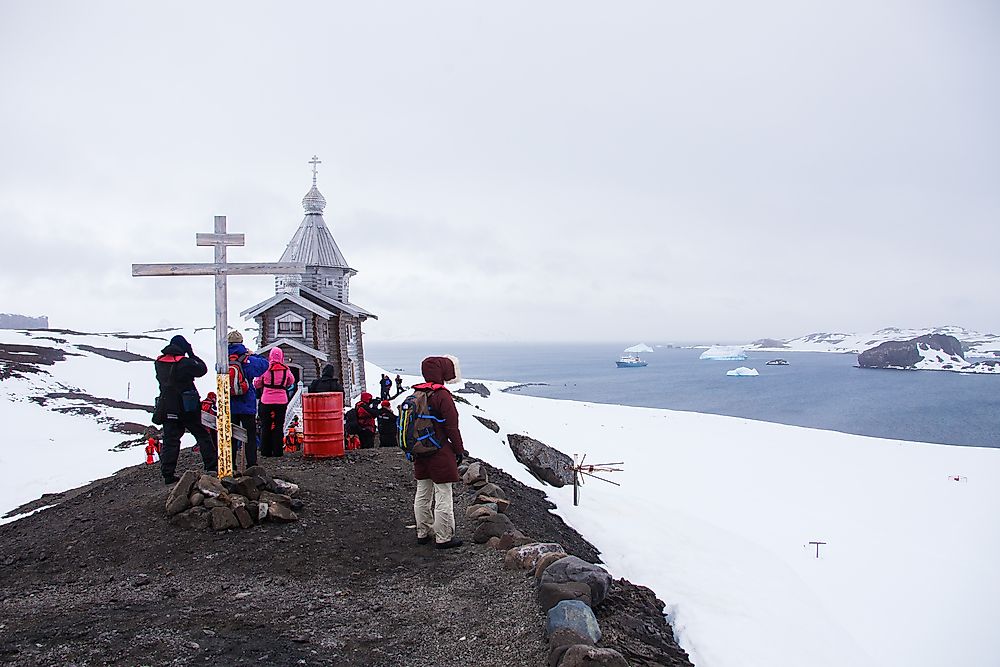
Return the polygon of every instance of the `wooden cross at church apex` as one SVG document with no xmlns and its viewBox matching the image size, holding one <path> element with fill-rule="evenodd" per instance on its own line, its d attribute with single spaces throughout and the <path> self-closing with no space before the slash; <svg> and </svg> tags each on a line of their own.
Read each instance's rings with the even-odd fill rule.
<svg viewBox="0 0 1000 667">
<path fill-rule="evenodd" d="M 228 324 L 227 275 L 284 275 L 305 273 L 305 265 L 301 263 L 227 263 L 226 248 L 230 246 L 245 246 L 244 234 L 228 234 L 226 216 L 214 216 L 214 233 L 196 233 L 196 246 L 213 246 L 215 253 L 213 263 L 132 264 L 132 276 L 185 276 L 212 275 L 215 279 L 215 323 L 216 345 L 217 401 L 217 427 L 219 450 L 218 472 L 221 478 L 232 474 L 231 433 L 231 423 L 229 411 L 228 335 Z"/>
<path fill-rule="evenodd" d="M 316 186 L 317 182 L 317 165 L 322 163 L 315 154 L 309 162 L 313 167 L 313 186 Z"/>
</svg>

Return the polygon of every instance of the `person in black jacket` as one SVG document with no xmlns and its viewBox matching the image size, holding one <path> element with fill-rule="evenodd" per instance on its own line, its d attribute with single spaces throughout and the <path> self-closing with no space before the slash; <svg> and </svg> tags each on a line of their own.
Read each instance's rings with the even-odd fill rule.
<svg viewBox="0 0 1000 667">
<path fill-rule="evenodd" d="M 309 385 L 308 392 L 311 393 L 336 392 L 343 393 L 344 389 L 339 378 L 335 377 L 335 367 L 328 363 L 323 369 L 320 377 L 316 379 Z"/>
<path fill-rule="evenodd" d="M 393 411 L 389 400 L 382 400 L 376 419 L 380 447 L 390 447 L 397 445 L 397 416 Z"/>
<path fill-rule="evenodd" d="M 172 484 L 180 479 L 175 475 L 180 446 L 180 440 L 186 429 L 193 435 L 200 450 L 206 474 L 217 475 L 217 449 L 206 428 L 201 425 L 201 402 L 193 379 L 206 375 L 207 369 L 205 362 L 195 355 L 190 344 L 183 336 L 178 335 L 173 337 L 153 364 L 160 391 L 156 411 L 163 422 L 163 440 L 160 458 L 162 475 L 166 484 Z"/>
</svg>

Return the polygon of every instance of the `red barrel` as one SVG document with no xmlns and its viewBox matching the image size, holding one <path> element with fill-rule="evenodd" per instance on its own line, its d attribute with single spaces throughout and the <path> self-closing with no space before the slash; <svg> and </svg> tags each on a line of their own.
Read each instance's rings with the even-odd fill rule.
<svg viewBox="0 0 1000 667">
<path fill-rule="evenodd" d="M 302 398 L 304 422 L 303 426 L 304 436 L 303 455 L 307 457 L 324 458 L 345 456 L 344 443 L 343 394 L 338 392 L 306 393 Z"/>
</svg>

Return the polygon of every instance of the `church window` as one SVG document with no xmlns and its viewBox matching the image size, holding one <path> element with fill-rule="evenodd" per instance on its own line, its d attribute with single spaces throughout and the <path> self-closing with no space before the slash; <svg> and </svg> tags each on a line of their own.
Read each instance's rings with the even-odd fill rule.
<svg viewBox="0 0 1000 667">
<path fill-rule="evenodd" d="M 287 312 L 275 318 L 275 337 L 295 337 L 302 338 L 305 334 L 305 318 L 293 312 Z"/>
</svg>

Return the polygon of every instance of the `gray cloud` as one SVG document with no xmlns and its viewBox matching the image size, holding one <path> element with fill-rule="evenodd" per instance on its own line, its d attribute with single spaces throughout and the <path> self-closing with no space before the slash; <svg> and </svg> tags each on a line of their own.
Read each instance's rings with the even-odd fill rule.
<svg viewBox="0 0 1000 667">
<path fill-rule="evenodd" d="M 194 247 L 193 234 L 210 229 L 215 213 L 229 216 L 231 230 L 247 233 L 247 247 L 230 250 L 233 260 L 277 259 L 301 218 L 299 200 L 309 187 L 308 156 L 323 157 L 319 184 L 329 202 L 326 219 L 354 268 L 353 299 L 383 316 L 367 329 L 373 337 L 675 340 L 793 336 L 813 330 L 954 324 L 999 331 L 998 265 L 987 250 L 1000 209 L 1000 103 L 995 82 L 1000 12 L 993 3 L 851 2 L 828 6 L 793 2 L 682 6 L 659 3 L 511 3 L 489 7 L 465 4 L 216 3 L 196 8 L 140 6 L 125 2 L 41 3 L 14 0 L 0 7 L 0 223 L 13 253 L 0 271 L 4 310 L 48 313 L 57 326 L 117 328 L 212 321 L 208 279 L 131 279 L 128 264 L 143 261 L 208 261 L 212 251 Z M 272 291 L 268 278 L 233 279 L 231 318 Z M 428 319 L 407 295 L 414 285 L 426 285 L 444 314 Z"/>
</svg>

